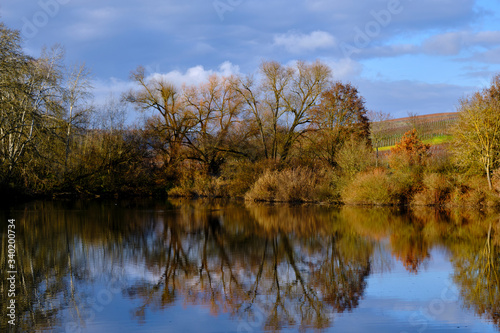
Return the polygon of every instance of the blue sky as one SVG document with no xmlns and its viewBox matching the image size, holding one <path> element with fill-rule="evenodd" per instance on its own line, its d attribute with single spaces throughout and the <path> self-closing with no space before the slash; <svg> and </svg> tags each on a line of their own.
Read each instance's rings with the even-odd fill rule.
<svg viewBox="0 0 500 333">
<path fill-rule="evenodd" d="M 111 92 L 116 95 L 132 86 L 128 79 L 130 71 L 142 64 L 149 75 L 161 75 L 178 84 L 200 82 L 213 72 L 246 74 L 255 72 L 262 60 L 276 60 L 285 64 L 298 60 L 312 61 L 319 59 L 331 66 L 334 79 L 350 82 L 357 86 L 370 110 L 390 112 L 394 117 L 405 116 L 410 112 L 420 114 L 455 111 L 459 98 L 489 84 L 491 77 L 500 71 L 500 0 L 304 0 L 190 0 L 148 0 L 142 1 L 120 0 L 4 0 L 0 6 L 0 18 L 11 28 L 20 29 L 25 40 L 24 47 L 29 54 L 38 55 L 42 46 L 60 43 L 65 47 L 67 63 L 85 62 L 93 73 L 96 99 L 101 100 Z"/>
</svg>

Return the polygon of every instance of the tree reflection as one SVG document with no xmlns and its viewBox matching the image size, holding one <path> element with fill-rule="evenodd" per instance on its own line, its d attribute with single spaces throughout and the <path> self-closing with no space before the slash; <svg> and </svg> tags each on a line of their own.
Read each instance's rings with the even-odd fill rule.
<svg viewBox="0 0 500 333">
<path fill-rule="evenodd" d="M 164 260 L 154 260 L 154 264 L 166 270 L 156 283 L 136 285 L 130 289 L 141 290 L 135 294 L 144 302 L 134 313 L 137 319 L 144 320 L 144 308 L 151 307 L 158 309 L 165 306 L 163 295 L 169 295 L 170 301 L 180 296 L 191 304 L 209 306 L 213 314 L 226 312 L 245 321 L 249 321 L 259 316 L 261 309 L 265 309 L 264 327 L 269 330 L 280 330 L 283 326 L 298 325 L 302 328 L 310 327 L 321 328 L 330 326 L 333 312 L 341 312 L 356 307 L 366 285 L 365 280 L 370 270 L 371 244 L 361 237 L 353 235 L 344 237 L 340 229 L 345 227 L 329 209 L 312 215 L 310 209 L 284 207 L 252 206 L 242 215 L 241 208 L 220 210 L 216 207 L 205 208 L 205 215 L 200 214 L 200 209 L 182 209 L 176 214 L 163 217 L 164 232 L 158 240 L 158 251 L 164 250 Z M 183 242 L 178 242 L 173 235 L 184 234 Z M 276 221 L 287 221 L 277 225 Z"/>
<path fill-rule="evenodd" d="M 2 320 L 1 331 L 7 331 L 7 327 L 20 332 L 28 332 L 34 329 L 48 329 L 61 320 L 61 306 L 72 307 L 75 303 L 75 284 L 86 277 L 86 271 L 82 270 L 78 259 L 73 257 L 70 251 L 72 238 L 68 230 L 61 229 L 59 233 L 53 233 L 50 224 L 61 222 L 53 220 L 51 215 L 43 211 L 43 207 L 38 207 L 42 209 L 37 212 L 37 224 L 31 225 L 30 211 L 23 214 L 29 218 L 16 218 L 16 288 L 16 326 L 8 326 L 6 321 Z M 0 279 L 0 290 L 7 291 L 7 283 L 6 279 Z M 2 268 L 7 267 L 7 255 L 2 255 L 0 259 Z M 5 231 L 2 238 L 2 250 L 7 248 L 6 243 L 7 239 Z M 2 306 L 0 312 L 1 318 L 7 318 L 6 307 Z M 48 247 L 40 241 L 42 239 L 50 240 L 53 246 Z M 6 292 L 2 292 L 2 299 L 1 304 L 7 304 L 6 297 Z M 11 218 L 19 214 L 8 216 Z"/>
<path fill-rule="evenodd" d="M 90 324 L 96 296 L 94 286 L 127 267 L 140 267 L 144 274 L 129 275 L 121 291 L 125 297 L 140 303 L 130 314 L 136 321 L 147 323 L 149 311 L 162 311 L 180 304 L 206 307 L 215 315 L 226 313 L 239 321 L 242 331 L 252 329 L 251 323 L 257 323 L 266 330 L 277 331 L 289 327 L 322 329 L 333 325 L 336 313 L 353 310 L 358 306 L 366 287 L 366 279 L 374 269 L 374 249 L 386 240 L 392 256 L 401 261 L 408 270 L 416 274 L 434 246 L 441 245 L 450 249 L 455 259 L 455 279 L 461 289 L 465 304 L 498 324 L 500 311 L 498 223 L 477 215 L 421 211 L 403 213 L 388 209 L 335 208 L 296 206 L 239 205 L 207 201 L 190 201 L 145 203 L 130 201 L 117 206 L 111 202 L 35 203 L 21 211 L 7 213 L 17 219 L 18 271 L 18 331 L 50 330 L 60 328 L 72 321 L 77 328 Z M 2 250 L 7 249 L 5 232 L 2 238 Z M 5 279 L 0 282 L 3 291 L 8 287 Z M 1 330 L 6 332 L 7 324 L 2 319 Z M 6 319 L 6 307 L 2 307 L 0 314 Z M 6 256 L 1 256 L 2 267 L 6 267 Z M 390 263 L 380 263 L 386 269 L 390 269 Z M 1 300 L 5 304 L 6 293 Z"/>
<path fill-rule="evenodd" d="M 430 256 L 430 249 L 435 240 L 428 237 L 426 233 L 429 226 L 429 219 L 422 219 L 412 212 L 401 212 L 397 210 L 387 208 L 369 209 L 362 209 L 355 207 L 345 207 L 342 211 L 342 217 L 347 220 L 353 227 L 356 232 L 367 237 L 377 240 L 389 239 L 390 246 L 390 250 L 393 256 L 402 263 L 406 270 L 412 273 L 417 274 L 421 266 Z"/>
<path fill-rule="evenodd" d="M 401 261 L 408 272 L 416 274 L 423 263 L 430 257 L 428 241 L 423 233 L 422 225 L 414 221 L 411 223 L 402 225 L 391 234 L 390 239 L 394 255 Z"/>
<path fill-rule="evenodd" d="M 125 253 L 118 247 L 122 242 L 124 234 L 136 231 L 140 223 L 142 231 L 147 229 L 143 222 L 137 223 L 136 216 L 126 216 L 108 205 L 81 202 L 73 204 L 46 202 L 34 202 L 26 206 L 23 211 L 0 212 L 1 219 L 15 218 L 16 223 L 16 326 L 9 326 L 6 319 L 6 307 L 2 306 L 0 310 L 0 331 L 31 332 L 37 330 L 50 330 L 56 327 L 64 328 L 65 322 L 73 322 L 77 326 L 84 326 L 89 317 L 88 309 L 91 305 L 87 300 L 93 296 L 88 287 L 97 277 L 97 271 L 101 274 L 110 274 L 109 263 L 123 263 Z M 1 296 L 0 303 L 7 304 L 7 279 L 0 279 Z M 6 250 L 7 234 L 5 228 L 2 232 L 2 251 Z M 0 264 L 2 268 L 7 267 L 7 255 L 1 255 Z M 128 223 L 122 227 L 118 225 L 124 221 Z M 71 314 L 69 318 L 65 310 Z"/>
<path fill-rule="evenodd" d="M 484 238 L 483 244 L 479 243 L 462 247 L 458 252 L 455 263 L 456 270 L 454 278 L 460 288 L 461 295 L 466 306 L 473 309 L 476 313 L 489 319 L 500 329 L 500 251 L 499 244 L 492 241 L 492 224 L 490 223 L 487 234 Z"/>
<path fill-rule="evenodd" d="M 357 306 L 360 299 L 366 286 L 366 279 L 370 272 L 371 266 L 370 262 L 371 250 L 371 244 L 365 241 L 361 241 L 358 239 L 349 239 L 353 235 L 345 235 L 337 233 L 331 237 L 329 246 L 326 250 L 326 254 L 325 259 L 313 274 L 313 284 L 321 291 L 324 301 L 334 307 L 337 312 L 342 312 L 345 310 L 351 310 Z M 354 249 L 349 247 L 353 244 L 357 244 Z"/>
</svg>

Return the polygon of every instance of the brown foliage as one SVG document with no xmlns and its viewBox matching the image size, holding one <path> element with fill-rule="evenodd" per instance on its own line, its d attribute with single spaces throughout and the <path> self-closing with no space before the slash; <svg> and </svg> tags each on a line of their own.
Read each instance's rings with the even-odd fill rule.
<svg viewBox="0 0 500 333">
<path fill-rule="evenodd" d="M 448 199 L 449 192 L 451 191 L 452 182 L 445 176 L 441 174 L 435 173 L 424 175 L 423 180 L 423 190 L 415 194 L 412 201 L 412 204 L 419 205 L 441 205 L 445 204 Z"/>
<path fill-rule="evenodd" d="M 394 187 L 392 184 L 389 176 L 384 169 L 380 168 L 367 172 L 363 172 L 356 174 L 352 182 L 347 186 L 345 188 L 342 194 L 342 199 L 345 203 L 354 204 L 381 205 L 389 205 L 395 203 L 394 196 Z"/>
<path fill-rule="evenodd" d="M 365 102 L 363 97 L 359 95 L 358 89 L 349 83 L 336 82 L 327 90 L 322 93 L 320 105 L 312 110 L 312 127 L 320 133 L 315 137 L 311 137 L 317 146 L 319 157 L 332 165 L 336 165 L 335 156 L 337 152 L 346 140 L 350 138 L 354 140 L 366 140 L 370 145 L 370 127 L 366 109 L 364 104 Z"/>
<path fill-rule="evenodd" d="M 406 168 L 421 167 L 425 165 L 427 159 L 430 155 L 429 151 L 430 147 L 430 144 L 425 144 L 418 138 L 416 129 L 414 129 L 405 133 L 400 141 L 391 150 L 391 154 L 389 158 L 389 163 L 390 167 L 396 170 L 400 170 Z"/>
<path fill-rule="evenodd" d="M 324 170 L 319 172 L 308 168 L 299 167 L 294 169 L 287 169 L 280 171 L 267 171 L 262 174 L 246 194 L 245 199 L 249 201 L 290 202 L 314 202 L 321 201 L 320 194 L 324 195 L 323 183 L 328 182 L 328 173 Z"/>
</svg>

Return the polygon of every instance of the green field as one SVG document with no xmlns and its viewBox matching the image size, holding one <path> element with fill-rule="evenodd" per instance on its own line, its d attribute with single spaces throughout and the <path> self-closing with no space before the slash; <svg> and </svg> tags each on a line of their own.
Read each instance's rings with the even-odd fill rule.
<svg viewBox="0 0 500 333">
<path fill-rule="evenodd" d="M 443 135 L 439 136 L 436 136 L 430 139 L 424 140 L 423 141 L 424 143 L 432 145 L 437 145 L 451 142 L 453 138 L 453 136 L 451 135 Z"/>
<path fill-rule="evenodd" d="M 439 135 L 441 136 L 436 136 L 429 139 L 425 139 L 421 141 L 424 143 L 432 145 L 437 145 L 451 142 L 453 136 L 449 135 Z M 394 145 L 390 146 L 379 147 L 379 151 L 387 151 L 396 146 Z"/>
</svg>

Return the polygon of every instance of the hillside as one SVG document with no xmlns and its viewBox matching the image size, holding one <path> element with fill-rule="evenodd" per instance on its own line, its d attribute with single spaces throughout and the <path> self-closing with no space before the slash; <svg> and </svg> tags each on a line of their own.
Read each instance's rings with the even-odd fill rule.
<svg viewBox="0 0 500 333">
<path fill-rule="evenodd" d="M 440 113 L 434 114 L 413 116 L 389 120 L 380 122 L 376 122 L 372 124 L 372 141 L 376 147 L 378 146 L 379 148 L 392 146 L 401 139 L 404 133 L 414 128 L 418 131 L 420 138 L 425 141 L 431 143 L 442 143 L 450 138 L 452 126 L 458 118 L 458 112 Z"/>
</svg>

